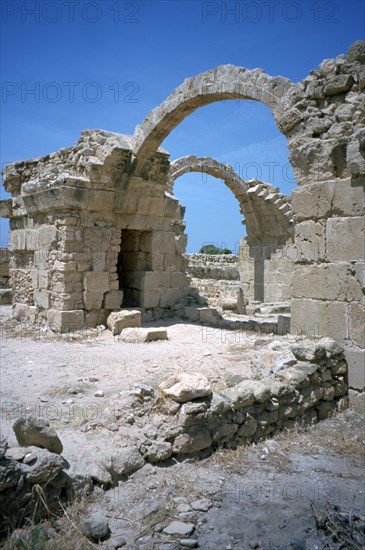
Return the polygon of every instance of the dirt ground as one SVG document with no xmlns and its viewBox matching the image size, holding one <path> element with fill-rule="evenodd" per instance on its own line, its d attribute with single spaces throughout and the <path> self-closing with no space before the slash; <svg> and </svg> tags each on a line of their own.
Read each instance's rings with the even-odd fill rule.
<svg viewBox="0 0 365 550">
<path fill-rule="evenodd" d="M 128 549 L 184 549 L 180 538 L 162 532 L 171 521 L 180 520 L 193 524 L 194 530 L 185 547 L 198 547 L 209 550 L 284 549 L 364 549 L 365 517 L 364 452 L 365 446 L 364 395 L 351 392 L 350 409 L 316 425 L 278 434 L 270 440 L 235 450 L 223 449 L 200 460 L 173 460 L 162 466 L 148 464 L 108 491 L 97 490 L 87 500 L 73 504 L 63 517 L 52 519 L 37 530 L 21 531 L 25 547 L 18 544 L 14 536 L 7 548 L 81 549 L 90 547 L 113 548 L 118 542 Z M 258 379 L 269 371 L 273 356 L 293 337 L 230 332 L 183 322 L 178 319 L 148 324 L 167 327 L 169 340 L 147 343 L 130 343 L 112 335 L 109 331 L 92 331 L 79 335 L 59 336 L 26 328 L 14 328 L 9 320 L 10 309 L 3 307 L 0 319 L 2 323 L 0 388 L 1 408 L 1 431 L 9 440 L 9 445 L 17 445 L 11 425 L 20 413 L 31 412 L 45 416 L 57 431 L 64 446 L 63 456 L 72 464 L 82 463 L 84 454 L 97 456 L 98 449 L 112 445 L 128 436 L 129 427 L 118 435 L 103 429 L 92 433 L 82 430 L 86 422 L 100 414 L 116 399 L 129 394 L 136 384 L 146 384 L 156 388 L 161 381 L 176 372 L 204 372 L 218 391 L 228 377 L 238 373 Z M 94 545 L 79 534 L 79 523 L 91 510 L 101 510 L 106 514 L 112 533 L 110 541 Z"/>
</svg>

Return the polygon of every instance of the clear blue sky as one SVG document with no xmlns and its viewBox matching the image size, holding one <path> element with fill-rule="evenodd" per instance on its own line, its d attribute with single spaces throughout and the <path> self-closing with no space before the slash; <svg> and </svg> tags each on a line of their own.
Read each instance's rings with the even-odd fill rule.
<svg viewBox="0 0 365 550">
<path fill-rule="evenodd" d="M 249 68 L 259 67 L 271 75 L 282 75 L 298 82 L 323 60 L 346 52 L 353 41 L 364 38 L 364 5 L 363 1 L 256 1 L 224 2 L 176 1 L 74 1 L 3 1 L 2 6 L 2 95 L 1 164 L 27 159 L 49 153 L 74 144 L 83 128 L 97 128 L 132 134 L 136 125 L 186 78 L 220 65 L 229 63 Z M 270 110 L 261 104 L 245 101 L 226 101 L 199 109 L 174 130 L 163 143 L 173 159 L 187 154 L 206 155 L 231 164 L 246 178 L 259 177 L 280 187 L 281 192 L 290 193 L 295 185 L 288 163 L 286 140 L 276 129 Z M 187 230 L 189 237 L 188 251 L 195 251 L 205 242 L 223 243 L 233 250 L 243 233 L 237 202 L 222 182 L 196 174 L 180 177 L 175 186 L 175 194 L 186 207 Z M 7 221 L 1 220 L 1 243 L 7 242 Z M 270 163 L 279 163 L 274 170 L 269 170 Z"/>
</svg>

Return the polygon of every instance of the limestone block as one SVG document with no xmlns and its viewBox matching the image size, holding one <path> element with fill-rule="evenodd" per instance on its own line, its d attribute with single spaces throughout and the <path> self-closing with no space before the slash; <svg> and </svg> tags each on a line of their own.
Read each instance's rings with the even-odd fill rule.
<svg viewBox="0 0 365 550">
<path fill-rule="evenodd" d="M 286 111 L 283 115 L 277 122 L 278 127 L 284 134 L 288 132 L 295 126 L 303 119 L 303 115 L 297 108 L 293 108 Z"/>
<path fill-rule="evenodd" d="M 89 211 L 93 211 L 112 212 L 114 207 L 115 193 L 114 191 L 107 191 L 97 189 L 99 190 L 89 190 L 89 194 L 88 209 Z"/>
<path fill-rule="evenodd" d="M 295 252 L 295 257 L 293 254 L 293 261 L 316 261 L 324 259 L 325 251 L 325 229 L 323 223 L 312 221 L 304 221 L 297 224 L 295 228 L 295 243 L 293 252 Z"/>
<path fill-rule="evenodd" d="M 53 269 L 57 271 L 68 272 L 72 271 L 76 271 L 76 263 L 75 261 L 63 262 L 56 260 L 53 265 Z"/>
<path fill-rule="evenodd" d="M 38 229 L 38 244 L 41 250 L 44 246 L 48 249 L 51 245 L 53 243 L 57 241 L 59 237 L 59 232 L 55 226 L 43 226 Z"/>
<path fill-rule="evenodd" d="M 342 261 L 348 261 L 361 260 L 365 259 L 365 251 L 364 247 L 365 237 L 365 217 L 347 218 L 331 218 L 327 220 L 326 227 L 326 254 L 327 260 L 333 261 L 337 260 Z"/>
<path fill-rule="evenodd" d="M 48 323 L 50 327 L 54 332 L 58 332 L 65 333 L 74 331 L 82 329 L 84 324 L 84 310 L 77 310 L 63 311 L 52 309 L 47 310 L 47 317 Z"/>
<path fill-rule="evenodd" d="M 212 324 L 216 323 L 219 318 L 219 314 L 217 310 L 213 308 L 205 307 L 201 307 L 203 308 L 199 308 L 199 321 L 202 323 L 212 323 Z"/>
<path fill-rule="evenodd" d="M 334 187 L 332 182 L 317 182 L 314 184 L 294 189 L 292 196 L 292 208 L 294 213 L 295 219 L 297 223 L 306 220 L 320 220 L 331 216 L 332 208 L 332 200 L 334 193 Z"/>
<path fill-rule="evenodd" d="M 138 199 L 138 203 L 137 214 L 147 216 L 159 216 L 159 217 L 164 215 L 165 204 L 163 198 L 145 196 Z"/>
<path fill-rule="evenodd" d="M 333 186 L 334 190 L 332 201 L 332 217 L 336 216 L 349 217 L 363 215 L 365 203 L 365 178 L 359 177 L 355 179 L 349 178 L 345 180 L 336 181 Z"/>
<path fill-rule="evenodd" d="M 184 272 L 171 272 L 170 277 L 170 281 L 171 287 L 174 287 L 183 288 L 188 285 L 187 284 L 186 275 Z"/>
<path fill-rule="evenodd" d="M 199 319 L 199 312 L 200 314 L 199 308 L 192 306 L 186 306 L 184 310 L 184 316 L 191 320 L 192 321 L 198 321 Z"/>
<path fill-rule="evenodd" d="M 104 272 L 106 264 L 106 261 L 105 252 L 99 250 L 94 256 L 92 260 L 92 267 L 94 272 Z"/>
<path fill-rule="evenodd" d="M 0 217 L 3 218 L 12 218 L 13 216 L 13 209 L 12 200 L 11 198 L 9 199 L 4 199 L 0 201 Z"/>
<path fill-rule="evenodd" d="M 351 140 L 348 145 L 347 150 L 347 161 L 348 167 L 351 173 L 356 177 L 365 175 L 365 132 L 362 128 L 353 135 Z"/>
<path fill-rule="evenodd" d="M 325 86 L 325 95 L 330 96 L 346 92 L 352 87 L 354 81 L 352 75 L 339 75 L 329 78 Z"/>
<path fill-rule="evenodd" d="M 84 273 L 84 287 L 86 291 L 109 291 L 109 273 L 105 272 L 95 272 L 92 271 Z"/>
<path fill-rule="evenodd" d="M 349 337 L 352 342 L 357 346 L 361 348 L 365 348 L 365 305 L 355 302 L 350 304 L 349 309 Z"/>
<path fill-rule="evenodd" d="M 203 449 L 210 447 L 212 443 L 212 441 L 209 430 L 205 427 L 201 427 L 194 429 L 190 430 L 189 433 L 184 433 L 178 436 L 175 440 L 173 446 L 173 452 L 176 454 L 184 454 L 195 453 Z"/>
<path fill-rule="evenodd" d="M 111 290 L 107 292 L 106 292 L 104 296 L 104 300 L 103 307 L 106 309 L 120 309 L 123 301 L 123 296 L 124 294 L 122 290 Z"/>
<path fill-rule="evenodd" d="M 162 328 L 143 328 L 139 327 L 137 328 L 126 328 L 122 330 L 118 339 L 118 342 L 122 341 L 129 343 L 139 343 L 156 341 L 161 340 L 168 340 L 167 330 Z"/>
<path fill-rule="evenodd" d="M 145 273 L 142 279 L 141 288 L 146 290 L 165 289 L 170 287 L 170 273 L 164 272 L 155 272 L 151 271 Z"/>
<path fill-rule="evenodd" d="M 210 384 L 208 380 L 204 375 L 196 373 L 182 373 L 184 372 L 171 376 L 160 384 L 159 388 L 163 395 L 172 399 L 178 402 L 184 403 L 196 399 L 206 397 L 210 397 L 212 393 Z"/>
<path fill-rule="evenodd" d="M 164 267 L 164 256 L 163 254 L 159 252 L 153 251 L 151 255 L 151 267 L 153 271 L 163 271 Z"/>
<path fill-rule="evenodd" d="M 347 309 L 347 304 L 343 302 L 337 302 L 335 301 L 329 302 L 318 300 L 293 298 L 291 304 L 291 334 L 301 335 L 302 334 L 314 337 L 323 336 L 328 336 L 336 340 L 342 341 L 348 338 Z"/>
<path fill-rule="evenodd" d="M 162 289 L 161 292 L 160 301 L 159 303 L 160 307 L 167 307 L 175 305 L 181 298 L 182 296 L 181 289 L 179 288 L 171 288 L 167 289 Z"/>
<path fill-rule="evenodd" d="M 145 308 L 153 308 L 158 306 L 160 301 L 161 294 L 161 290 L 143 290 L 141 293 L 141 306 Z"/>
<path fill-rule="evenodd" d="M 154 328 L 150 328 L 146 329 L 147 333 L 146 337 L 146 341 L 149 342 L 160 340 L 166 340 L 168 339 L 167 330 L 162 328 L 158 328 L 156 327 Z"/>
<path fill-rule="evenodd" d="M 48 309 L 50 306 L 50 297 L 49 292 L 45 290 L 35 289 L 34 292 L 34 301 L 35 305 L 39 307 L 44 309 Z"/>
<path fill-rule="evenodd" d="M 107 323 L 108 328 L 110 329 L 113 335 L 120 334 L 124 328 L 132 327 L 133 328 L 141 326 L 141 313 L 139 310 L 127 309 L 120 310 L 122 311 L 112 313 L 108 316 Z"/>
<path fill-rule="evenodd" d="M 312 298 L 320 300 L 325 300 L 348 301 L 356 300 L 360 301 L 363 297 L 363 292 L 361 278 L 361 270 L 348 263 L 338 263 L 310 265 L 310 266 L 301 265 L 296 267 L 292 281 L 292 291 L 294 297 Z"/>
<path fill-rule="evenodd" d="M 171 254 L 164 254 L 164 271 L 171 272 L 179 272 L 184 269 L 184 262 L 183 257 L 179 254 L 173 253 Z"/>
<path fill-rule="evenodd" d="M 152 239 L 152 247 L 153 251 L 157 251 L 161 253 L 166 253 L 173 254 L 175 251 L 175 233 L 171 231 L 159 231 L 154 233 Z"/>
<path fill-rule="evenodd" d="M 349 387 L 358 390 L 365 391 L 365 350 L 360 348 L 356 346 L 349 346 L 345 348 L 345 358 L 348 364 L 348 371 Z"/>
<path fill-rule="evenodd" d="M 100 308 L 101 308 L 102 303 L 103 299 L 103 291 L 84 291 L 83 294 L 83 298 L 86 310 L 96 310 Z"/>
<path fill-rule="evenodd" d="M 290 322 L 291 318 L 290 314 L 281 314 L 283 315 L 278 315 L 278 324 L 277 331 L 279 335 L 282 335 L 290 333 Z"/>
</svg>

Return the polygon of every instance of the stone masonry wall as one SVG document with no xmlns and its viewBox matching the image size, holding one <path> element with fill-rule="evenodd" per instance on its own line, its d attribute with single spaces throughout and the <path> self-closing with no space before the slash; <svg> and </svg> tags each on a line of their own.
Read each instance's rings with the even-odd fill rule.
<svg viewBox="0 0 365 550">
<path fill-rule="evenodd" d="M 347 54 L 332 60 L 326 60 L 297 87 L 297 96 L 293 103 L 292 113 L 298 114 L 298 119 L 286 134 L 289 138 L 291 153 L 290 159 L 300 183 L 306 184 L 293 192 L 292 203 L 296 225 L 295 230 L 295 241 L 297 252 L 292 288 L 292 331 L 315 336 L 329 335 L 345 346 L 345 354 L 350 367 L 349 374 L 351 387 L 361 388 L 365 386 L 365 336 L 364 269 L 365 265 L 364 244 L 365 221 L 363 217 L 365 170 L 365 42 L 357 42 L 351 46 Z"/>
<path fill-rule="evenodd" d="M 291 296 L 291 285 L 294 267 L 293 248 L 293 242 L 290 238 L 285 244 L 279 244 L 271 241 L 250 243 L 246 237 L 240 240 L 238 268 L 245 300 L 249 303 L 253 301 L 266 302 L 284 302 L 290 300 Z"/>
</svg>

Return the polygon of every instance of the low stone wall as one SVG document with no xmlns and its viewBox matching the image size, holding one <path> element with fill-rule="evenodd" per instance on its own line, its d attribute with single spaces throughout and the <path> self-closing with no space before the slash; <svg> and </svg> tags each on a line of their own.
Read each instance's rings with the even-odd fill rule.
<svg viewBox="0 0 365 550">
<path fill-rule="evenodd" d="M 178 379 L 166 381 L 162 384 L 162 395 L 161 408 L 166 416 L 162 426 L 163 442 L 170 442 L 172 455 L 192 454 L 224 445 L 235 447 L 240 444 L 256 442 L 280 430 L 303 424 L 313 424 L 328 417 L 336 410 L 342 410 L 348 407 L 347 388 L 347 365 L 344 359 L 343 350 L 333 341 L 328 340 L 317 343 L 306 343 L 292 346 L 284 363 L 275 365 L 271 376 L 258 380 L 242 380 L 218 393 L 212 392 L 207 381 L 200 381 L 201 397 L 196 398 L 199 394 L 199 384 L 189 392 L 189 387 L 183 391 L 184 382 L 180 383 Z M 148 448 L 153 443 L 145 441 L 142 449 L 148 457 Z"/>
<path fill-rule="evenodd" d="M 233 254 L 216 255 L 214 254 L 189 254 L 185 256 L 188 262 L 187 269 L 187 274 L 195 278 L 205 279 L 224 280 L 239 281 L 238 262 L 238 257 Z"/>
<path fill-rule="evenodd" d="M 348 407 L 347 365 L 344 359 L 343 350 L 332 340 L 326 339 L 317 342 L 305 340 L 295 344 L 283 343 L 267 346 L 267 351 L 272 360 L 270 368 L 258 367 L 262 375 L 260 379 L 244 379 L 239 373 L 230 375 L 226 381 L 226 387 L 216 390 L 211 382 L 202 374 L 179 373 L 162 382 L 157 391 L 146 385 L 136 385 L 132 393 L 134 400 L 127 400 L 114 403 L 97 422 L 92 421 L 86 430 L 105 427 L 125 426 L 133 415 L 133 429 L 139 431 L 134 442 L 145 461 L 155 463 L 165 461 L 174 456 L 195 455 L 210 453 L 223 446 L 232 448 L 264 439 L 281 430 L 305 424 L 311 425 L 328 417 L 336 411 L 342 411 Z M 138 469 L 144 465 L 139 461 Z"/>
</svg>

